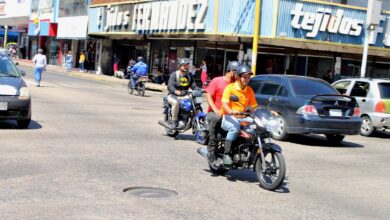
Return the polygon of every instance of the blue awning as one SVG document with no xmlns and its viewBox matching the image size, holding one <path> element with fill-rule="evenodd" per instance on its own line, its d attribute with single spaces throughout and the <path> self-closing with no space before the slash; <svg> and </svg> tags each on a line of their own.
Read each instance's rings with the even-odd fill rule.
<svg viewBox="0 0 390 220">
<path fill-rule="evenodd" d="M 8 31 L 8 36 L 14 37 L 18 37 L 18 32 L 12 32 Z M 0 30 L 0 36 L 4 36 L 4 30 Z"/>
</svg>

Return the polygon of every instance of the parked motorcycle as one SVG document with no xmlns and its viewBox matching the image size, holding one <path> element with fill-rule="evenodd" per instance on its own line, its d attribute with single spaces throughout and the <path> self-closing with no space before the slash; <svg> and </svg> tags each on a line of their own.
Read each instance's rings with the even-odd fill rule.
<svg viewBox="0 0 390 220">
<path fill-rule="evenodd" d="M 179 104 L 178 125 L 178 130 L 172 130 L 169 126 L 172 120 L 172 113 L 171 115 L 172 108 L 168 101 L 168 96 L 163 97 L 164 119 L 157 123 L 164 127 L 168 136 L 174 137 L 192 128 L 192 132 L 195 136 L 197 142 L 201 144 L 207 144 L 208 138 L 206 115 L 203 111 L 201 105 L 204 101 L 202 91 L 183 91 L 184 95 L 188 96 L 188 98 L 181 99 Z"/>
<path fill-rule="evenodd" d="M 230 169 L 239 168 L 245 168 L 249 169 L 253 168 L 257 175 L 259 181 L 260 187 L 272 191 L 280 187 L 284 180 L 286 172 L 286 164 L 282 152 L 282 148 L 278 145 L 271 142 L 272 133 L 277 127 L 277 122 L 270 111 L 265 108 L 260 108 L 251 113 L 241 113 L 250 118 L 249 122 L 242 122 L 239 135 L 233 143 L 230 155 L 233 160 L 233 166 L 225 166 L 222 159 L 224 151 L 224 138 L 217 137 L 217 147 L 214 152 L 215 157 L 210 159 L 208 155 L 208 149 L 205 147 L 201 147 L 196 150 L 201 155 L 207 158 L 210 169 L 214 174 L 223 175 Z"/>
</svg>

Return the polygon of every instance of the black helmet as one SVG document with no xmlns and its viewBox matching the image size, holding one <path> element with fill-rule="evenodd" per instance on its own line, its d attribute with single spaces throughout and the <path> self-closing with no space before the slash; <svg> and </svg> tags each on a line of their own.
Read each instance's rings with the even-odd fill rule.
<svg viewBox="0 0 390 220">
<path fill-rule="evenodd" d="M 144 60 L 142 56 L 140 56 L 137 58 L 137 62 L 142 62 Z"/>
<path fill-rule="evenodd" d="M 248 66 L 240 66 L 237 71 L 237 75 L 240 76 L 246 73 L 248 73 L 252 75 L 253 75 L 253 73 L 250 67 Z"/>
<path fill-rule="evenodd" d="M 233 70 L 237 71 L 240 66 L 241 68 L 241 64 L 237 61 L 232 61 L 231 63 L 230 61 L 227 67 L 227 70 L 225 71 Z"/>
<path fill-rule="evenodd" d="M 178 61 L 178 67 L 180 67 L 182 65 L 189 64 L 188 60 L 184 58 L 180 58 Z"/>
</svg>

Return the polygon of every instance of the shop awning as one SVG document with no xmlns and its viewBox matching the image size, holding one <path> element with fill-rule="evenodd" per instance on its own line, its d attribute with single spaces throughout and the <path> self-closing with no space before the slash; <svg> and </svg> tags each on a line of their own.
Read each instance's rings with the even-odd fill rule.
<svg viewBox="0 0 390 220">
<path fill-rule="evenodd" d="M 17 37 L 18 37 L 18 32 L 12 32 L 8 31 L 7 34 L 8 36 Z M 5 32 L 2 30 L 0 30 L 0 36 L 4 36 Z"/>
</svg>

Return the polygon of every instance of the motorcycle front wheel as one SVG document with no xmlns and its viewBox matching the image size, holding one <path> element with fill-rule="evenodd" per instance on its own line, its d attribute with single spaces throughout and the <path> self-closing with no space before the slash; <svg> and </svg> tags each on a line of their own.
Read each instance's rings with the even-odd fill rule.
<svg viewBox="0 0 390 220">
<path fill-rule="evenodd" d="M 286 165 L 284 157 L 281 153 L 277 152 L 270 151 L 264 153 L 265 161 L 265 167 L 262 167 L 262 160 L 260 156 L 257 158 L 255 165 L 255 171 L 257 175 L 259 182 L 261 188 L 268 190 L 273 191 L 280 187 L 284 180 L 286 173 Z"/>
<path fill-rule="evenodd" d="M 176 137 L 178 135 L 179 131 L 170 129 L 169 128 L 165 128 L 167 135 L 171 137 Z M 171 123 L 172 119 L 171 115 L 169 113 L 165 113 L 164 116 L 164 121 L 169 124 Z"/>
<path fill-rule="evenodd" d="M 204 118 L 199 118 L 200 129 L 199 130 L 196 121 L 196 119 L 194 118 L 192 123 L 192 127 L 194 135 L 195 135 L 196 141 L 197 142 L 202 145 L 207 145 L 208 141 L 208 133 L 205 127 L 206 119 Z"/>
</svg>

